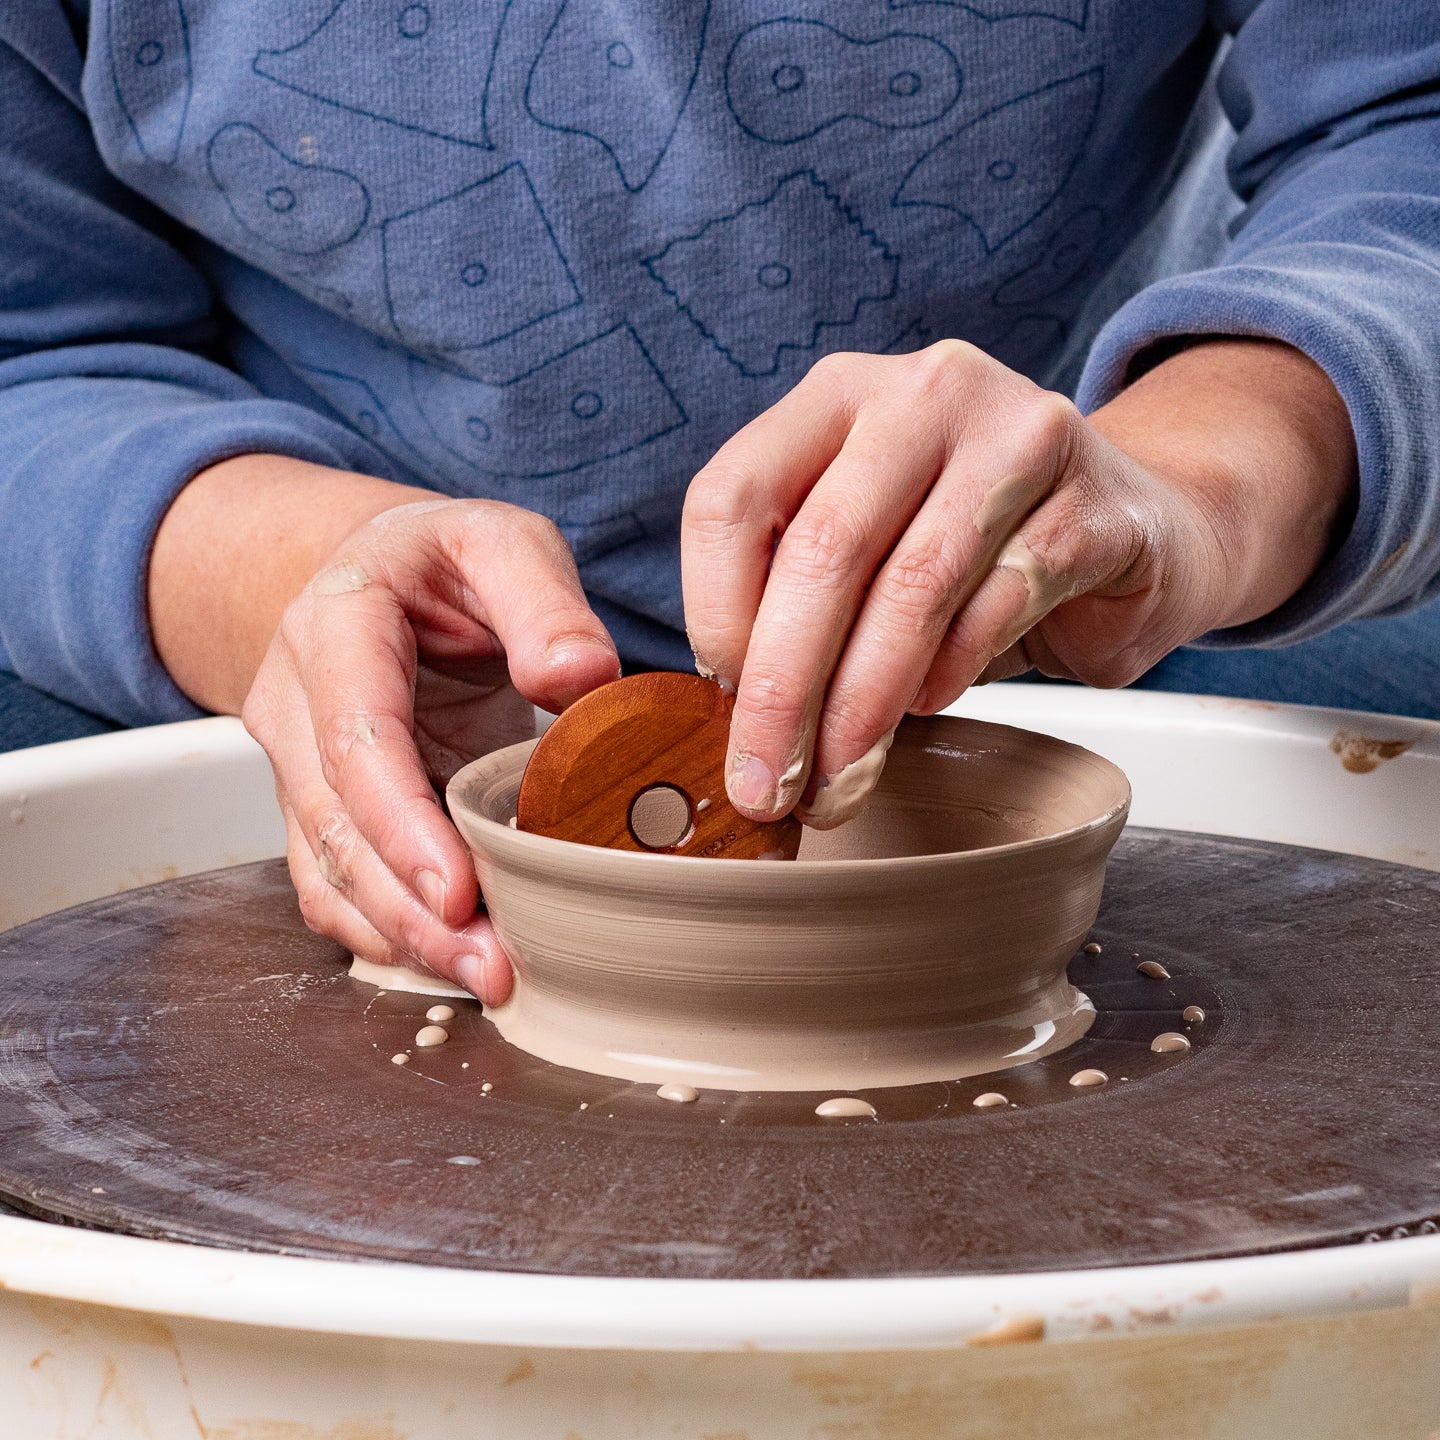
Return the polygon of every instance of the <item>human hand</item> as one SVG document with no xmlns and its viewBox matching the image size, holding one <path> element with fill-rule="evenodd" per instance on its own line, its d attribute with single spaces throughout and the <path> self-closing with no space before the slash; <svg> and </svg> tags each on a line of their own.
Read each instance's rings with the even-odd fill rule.
<svg viewBox="0 0 1440 1440">
<path fill-rule="evenodd" d="M 470 758 L 534 734 L 532 703 L 557 711 L 620 673 L 614 645 L 585 599 L 570 551 L 554 525 L 535 514 L 499 502 L 432 500 L 391 508 L 350 533 L 285 611 L 243 707 L 244 723 L 270 756 L 286 827 L 289 866 L 307 924 L 372 962 L 428 970 L 462 985 L 488 1004 L 503 1003 L 513 983 L 509 962 L 477 904 L 478 892 L 469 850 L 442 810 L 436 792 Z"/>
<path fill-rule="evenodd" d="M 1071 404 L 958 340 L 904 356 L 832 355 L 821 360 L 789 395 L 734 436 L 692 482 L 683 515 L 682 556 L 687 624 L 699 667 L 737 690 L 726 775 L 732 801 L 762 820 L 791 810 L 821 828 L 848 819 L 865 796 L 900 717 L 938 712 L 975 682 L 1008 677 L 1030 669 L 1103 687 L 1128 684 L 1176 646 L 1213 628 L 1256 618 L 1288 599 L 1324 558 L 1355 487 L 1354 444 L 1344 406 L 1321 370 L 1300 353 L 1273 342 L 1241 340 L 1204 343 L 1165 361 L 1088 422 Z"/>
</svg>

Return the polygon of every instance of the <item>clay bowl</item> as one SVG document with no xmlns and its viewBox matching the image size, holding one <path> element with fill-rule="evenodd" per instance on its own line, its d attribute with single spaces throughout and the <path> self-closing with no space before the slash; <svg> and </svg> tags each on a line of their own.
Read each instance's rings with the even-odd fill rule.
<svg viewBox="0 0 1440 1440">
<path fill-rule="evenodd" d="M 1096 754 L 1047 736 L 963 718 L 937 717 L 903 722 L 878 788 L 861 816 L 832 832 L 807 831 L 797 861 L 729 861 L 598 848 L 516 831 L 509 824 L 532 741 L 487 755 L 460 770 L 447 788 L 451 814 L 470 844 L 486 905 L 517 970 L 513 997 L 487 1013 L 508 1041 L 548 1061 L 621 1079 L 737 1090 L 856 1089 L 953 1079 L 1022 1064 L 1073 1043 L 1093 1022 L 1093 1007 L 1066 979 L 1066 965 L 1097 915 L 1107 855 L 1124 827 L 1131 793 L 1123 772 Z"/>
</svg>

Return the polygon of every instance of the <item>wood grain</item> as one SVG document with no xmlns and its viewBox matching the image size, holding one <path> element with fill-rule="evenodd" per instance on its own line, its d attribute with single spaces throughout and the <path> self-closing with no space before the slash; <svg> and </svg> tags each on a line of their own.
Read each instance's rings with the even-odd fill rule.
<svg viewBox="0 0 1440 1440">
<path fill-rule="evenodd" d="M 796 858 L 802 826 L 790 816 L 769 824 L 754 821 L 733 808 L 725 789 L 723 772 L 734 700 L 713 682 L 694 675 L 656 671 L 628 677 L 595 690 L 567 709 L 541 738 L 526 768 L 518 798 L 517 823 L 521 830 L 594 846 L 722 859 Z M 692 824 L 677 844 L 659 847 L 642 843 L 630 821 L 635 799 L 658 785 L 680 790 L 690 804 Z"/>
</svg>

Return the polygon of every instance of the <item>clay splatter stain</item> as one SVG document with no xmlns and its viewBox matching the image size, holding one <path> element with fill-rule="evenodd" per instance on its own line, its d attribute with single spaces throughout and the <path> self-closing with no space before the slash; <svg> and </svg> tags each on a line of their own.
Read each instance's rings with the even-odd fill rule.
<svg viewBox="0 0 1440 1440">
<path fill-rule="evenodd" d="M 1383 763 L 1398 757 L 1410 749 L 1415 744 L 1415 739 L 1388 739 L 1363 737 L 1340 729 L 1331 739 L 1330 748 L 1339 758 L 1343 767 L 1352 774 L 1370 774 Z"/>
<path fill-rule="evenodd" d="M 833 1097 L 822 1102 L 816 1107 L 815 1114 L 823 1118 L 876 1118 L 875 1108 L 867 1102 L 856 1097 Z"/>
<path fill-rule="evenodd" d="M 1187 1037 L 1177 1032 L 1165 1032 L 1155 1037 L 1151 1044 L 1150 1049 L 1156 1053 L 1182 1053 L 1191 1050 L 1191 1042 Z"/>
<path fill-rule="evenodd" d="M 1037 1315 L 1016 1315 L 1002 1320 L 987 1330 L 967 1337 L 965 1345 L 984 1347 L 1037 1342 L 1045 1339 L 1046 1325 L 1044 1317 Z"/>
</svg>

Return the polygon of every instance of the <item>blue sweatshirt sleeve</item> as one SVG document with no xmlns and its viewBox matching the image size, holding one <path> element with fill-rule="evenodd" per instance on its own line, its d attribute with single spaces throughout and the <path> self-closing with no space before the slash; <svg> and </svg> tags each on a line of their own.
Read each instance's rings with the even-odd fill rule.
<svg viewBox="0 0 1440 1440">
<path fill-rule="evenodd" d="M 1337 552 L 1290 602 L 1258 621 L 1203 637 L 1207 646 L 1280 645 L 1306 639 L 1351 619 L 1406 610 L 1440 594 L 1440 6 L 1430 3 L 1355 4 L 1352 0 L 1222 0 L 1216 19 L 1235 35 L 1220 75 L 1220 98 L 1238 135 L 1228 163 L 1232 184 L 1245 204 L 1223 261 L 1211 269 L 1166 279 L 1140 292 L 1104 326 L 1093 347 L 1076 397 L 1086 411 L 1100 406 L 1122 389 L 1143 351 L 1174 336 L 1223 335 L 1268 337 L 1288 342 L 1325 369 L 1348 407 L 1358 446 L 1361 478 L 1358 511 L 1351 532 Z"/>
<path fill-rule="evenodd" d="M 199 470 L 233 455 L 263 450 L 345 468 L 388 472 L 364 438 L 305 406 L 265 398 L 205 353 L 214 340 L 209 287 L 166 237 L 164 219 L 104 171 L 79 99 L 81 53 L 59 4 L 35 3 L 0 14 L 0 666 L 58 697 L 130 725 L 199 715 L 155 656 L 145 604 L 147 563 L 156 528 L 175 495 Z"/>
</svg>

